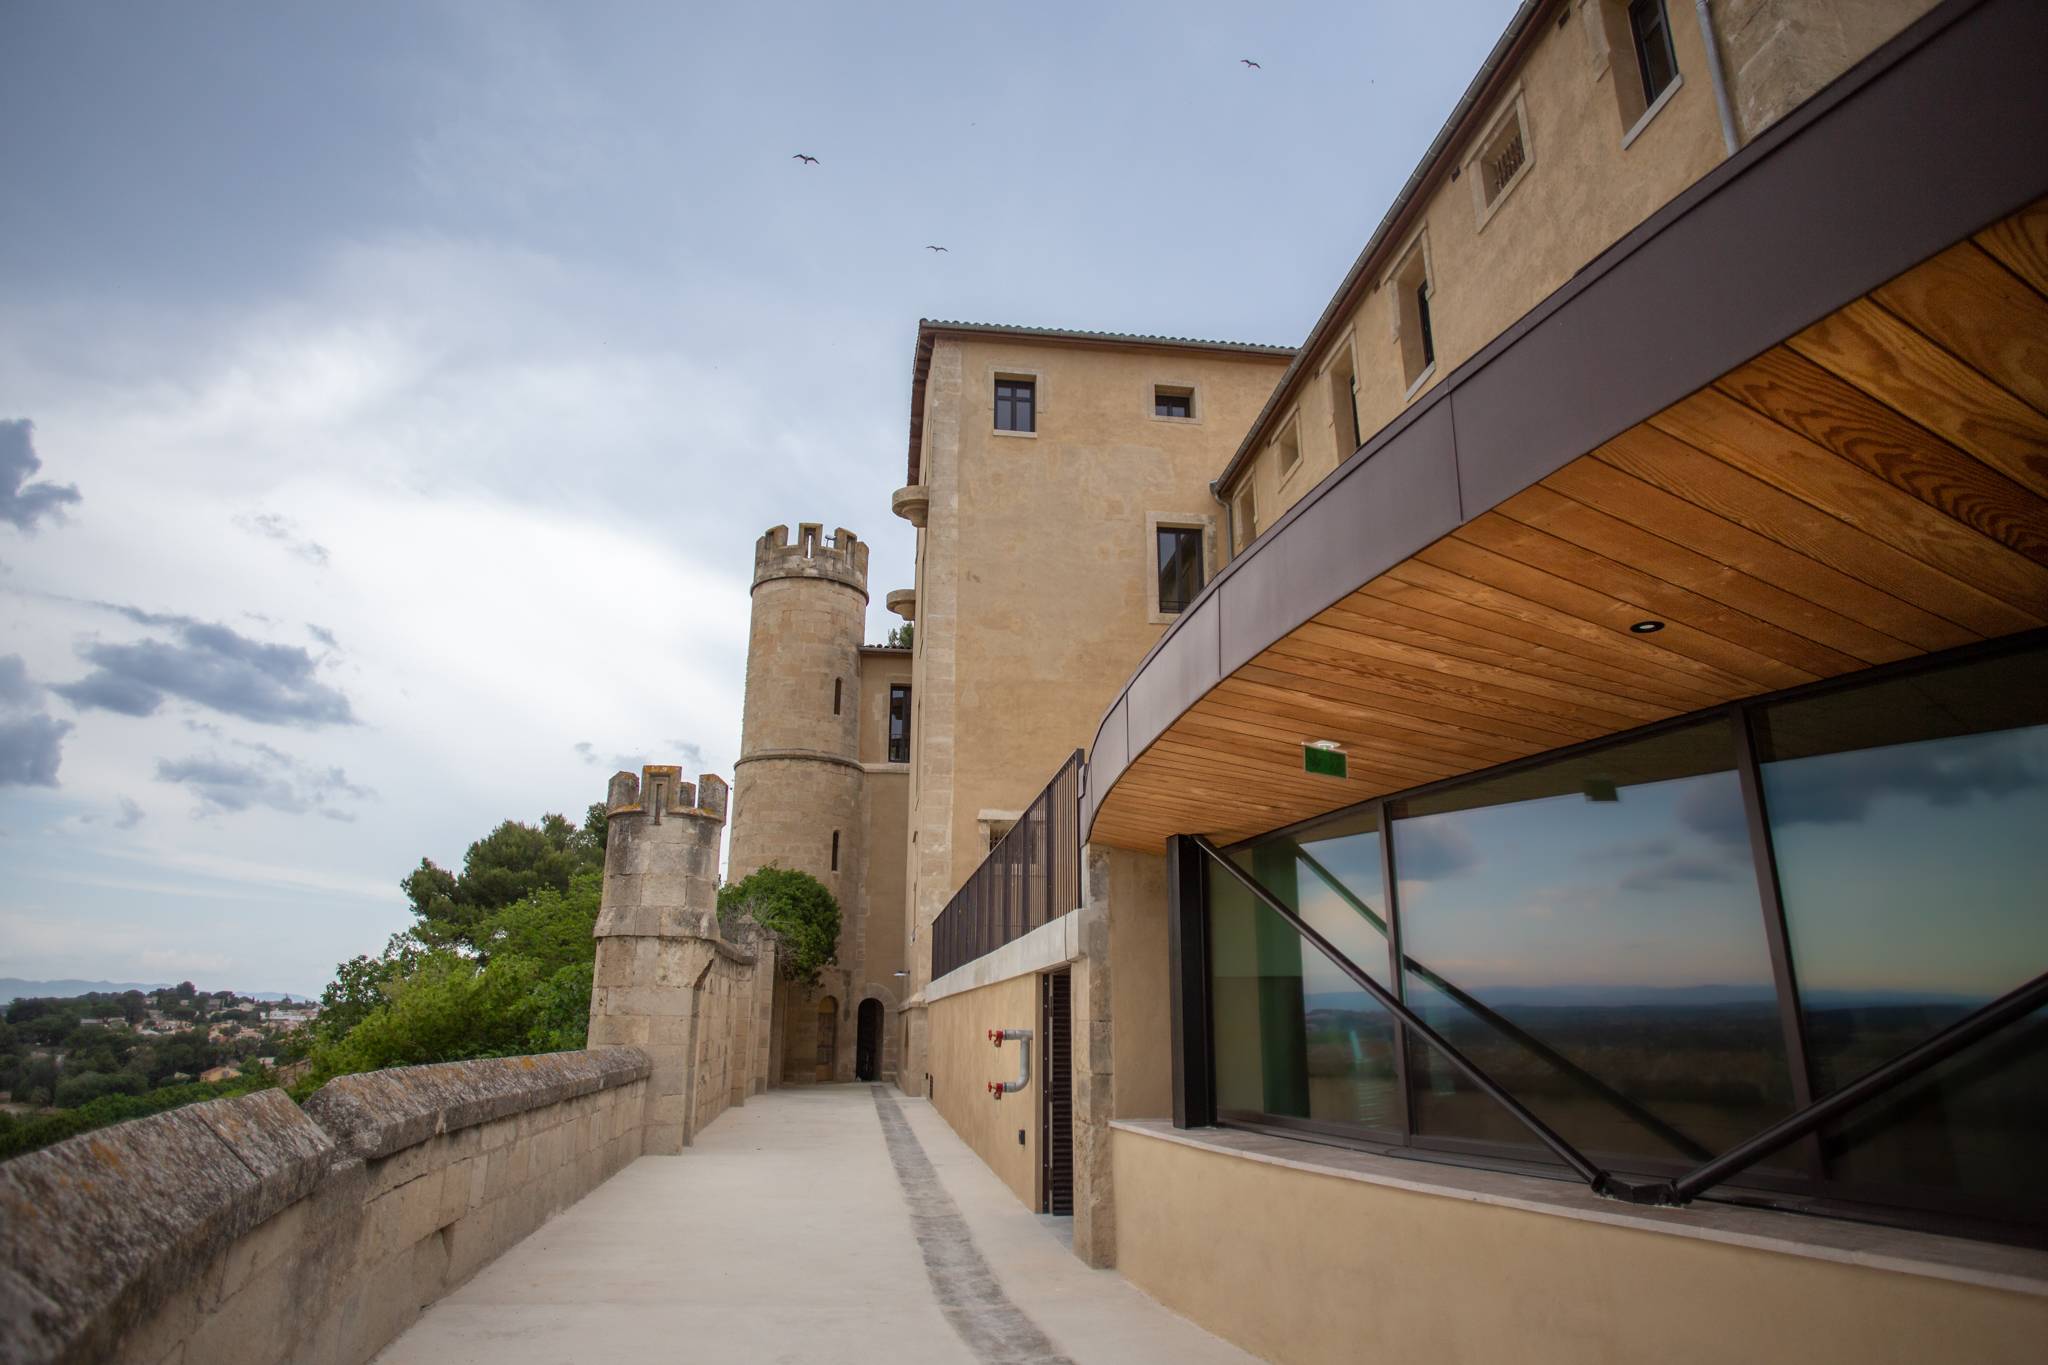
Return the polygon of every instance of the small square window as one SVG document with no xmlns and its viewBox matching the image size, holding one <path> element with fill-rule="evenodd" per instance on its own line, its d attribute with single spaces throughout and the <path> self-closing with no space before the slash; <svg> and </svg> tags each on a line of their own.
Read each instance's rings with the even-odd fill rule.
<svg viewBox="0 0 2048 1365">
<path fill-rule="evenodd" d="M 1473 181 L 1481 228 L 1523 173 L 1530 163 L 1527 123 L 1522 98 L 1519 93 L 1512 97 L 1466 165 L 1475 177 Z"/>
<path fill-rule="evenodd" d="M 1162 614 L 1177 614 L 1186 610 L 1203 587 L 1202 529 L 1198 527 L 1160 526 L 1157 531 L 1158 608 Z"/>
<path fill-rule="evenodd" d="M 994 392 L 995 430 L 1035 432 L 1035 380 L 997 378 Z"/>
<path fill-rule="evenodd" d="M 1290 419 L 1276 443 L 1276 456 L 1278 471 L 1283 479 L 1292 474 L 1301 462 L 1301 452 L 1298 434 L 1298 423 Z"/>
<path fill-rule="evenodd" d="M 1192 388 L 1167 386 L 1155 386 L 1155 416 L 1166 418 L 1190 419 L 1194 417 L 1194 397 Z"/>
</svg>

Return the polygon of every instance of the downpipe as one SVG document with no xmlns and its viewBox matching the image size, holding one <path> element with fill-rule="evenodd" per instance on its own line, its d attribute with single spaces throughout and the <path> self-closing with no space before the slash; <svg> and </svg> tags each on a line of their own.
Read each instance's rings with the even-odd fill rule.
<svg viewBox="0 0 2048 1365">
<path fill-rule="evenodd" d="M 1020 1042 L 1020 1070 L 1017 1079 L 1009 1082 L 989 1081 L 987 1087 L 992 1098 L 998 1101 L 1006 1094 L 1015 1093 L 1025 1088 L 1030 1083 L 1030 1045 L 1034 1035 L 1031 1029 L 991 1029 L 988 1035 L 994 1046 L 1000 1048 L 1006 1039 Z"/>
<path fill-rule="evenodd" d="M 1741 145 L 1726 79 L 1718 41 L 1712 18 L 1710 0 L 1696 0 L 1696 12 L 1702 37 L 1705 60 L 1721 126 L 1726 154 L 1731 157 L 1739 151 Z"/>
</svg>

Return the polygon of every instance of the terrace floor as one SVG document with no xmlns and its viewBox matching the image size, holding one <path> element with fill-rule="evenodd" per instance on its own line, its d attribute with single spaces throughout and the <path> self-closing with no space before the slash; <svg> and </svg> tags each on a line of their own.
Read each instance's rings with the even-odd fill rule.
<svg viewBox="0 0 2048 1365">
<path fill-rule="evenodd" d="M 722 1115 L 683 1157 L 643 1157 L 526 1239 L 428 1311 L 378 1358 L 381 1365 L 517 1365 L 598 1361 L 846 1362 L 1049 1365 L 1064 1361 L 1206 1365 L 1254 1359 L 1156 1304 L 1112 1271 L 1090 1270 L 1070 1254 L 1062 1224 L 1026 1211 L 926 1102 L 881 1086 L 845 1085 L 774 1090 Z"/>
</svg>

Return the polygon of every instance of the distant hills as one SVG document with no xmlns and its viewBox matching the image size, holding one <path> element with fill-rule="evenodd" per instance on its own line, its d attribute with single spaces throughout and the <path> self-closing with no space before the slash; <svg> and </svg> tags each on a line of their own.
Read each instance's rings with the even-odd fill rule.
<svg viewBox="0 0 2048 1365">
<path fill-rule="evenodd" d="M 14 978 L 0 978 L 0 1006 L 19 998 L 57 997 L 71 997 L 95 993 L 121 993 L 132 990 L 151 992 L 169 988 L 177 983 L 153 983 L 92 981 L 71 979 L 51 980 L 30 980 Z M 265 1002 L 292 1000 L 309 1001 L 312 997 L 288 993 L 235 991 L 237 995 Z M 219 988 L 210 988 L 209 993 L 218 993 Z"/>
</svg>

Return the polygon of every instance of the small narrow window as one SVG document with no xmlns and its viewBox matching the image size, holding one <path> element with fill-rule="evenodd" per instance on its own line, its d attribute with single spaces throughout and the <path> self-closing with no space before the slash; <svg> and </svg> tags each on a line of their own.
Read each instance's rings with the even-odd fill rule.
<svg viewBox="0 0 2048 1365">
<path fill-rule="evenodd" d="M 1415 304 L 1419 320 L 1419 335 L 1423 368 L 1426 369 L 1434 364 L 1435 358 L 1432 323 L 1430 315 L 1429 292 L 1426 278 L 1415 286 Z"/>
<path fill-rule="evenodd" d="M 834 678 L 832 714 L 839 716 L 842 712 L 843 678 Z"/>
<path fill-rule="evenodd" d="M 1276 442 L 1276 457 L 1278 471 L 1282 479 L 1291 475 L 1301 462 L 1301 453 L 1298 435 L 1298 424 L 1290 420 Z"/>
<path fill-rule="evenodd" d="M 1664 0 L 1631 0 L 1628 9 L 1629 27 L 1646 107 L 1656 101 L 1675 78 L 1677 69 Z"/>
<path fill-rule="evenodd" d="M 1248 483 L 1233 502 L 1232 529 L 1232 548 L 1234 553 L 1255 539 L 1258 533 L 1254 493 L 1252 488 Z"/>
<path fill-rule="evenodd" d="M 1431 310 L 1433 291 L 1426 245 L 1419 239 L 1392 274 L 1394 305 L 1397 310 L 1396 324 L 1405 381 L 1412 394 L 1434 365 L 1436 357 Z"/>
<path fill-rule="evenodd" d="M 1331 418 L 1340 462 L 1356 451 L 1360 443 L 1359 417 L 1357 407 L 1357 380 L 1352 352 L 1347 345 L 1339 354 L 1328 371 Z"/>
<path fill-rule="evenodd" d="M 836 873 L 839 869 L 840 847 L 840 832 L 835 829 L 831 834 L 830 870 Z"/>
<path fill-rule="evenodd" d="M 1159 611 L 1163 614 L 1177 614 L 1186 610 L 1203 587 L 1202 532 L 1199 527 L 1162 527 L 1157 529 L 1157 578 Z"/>
<path fill-rule="evenodd" d="M 909 762 L 911 722 L 911 687 L 903 684 L 891 684 L 889 691 L 887 762 L 904 763 Z"/>
<path fill-rule="evenodd" d="M 1004 431 L 1035 432 L 1035 381 L 1019 379 L 998 378 L 995 382 L 995 429 Z"/>
<path fill-rule="evenodd" d="M 1194 415 L 1193 392 L 1192 388 L 1169 386 L 1155 386 L 1155 416 L 1166 418 L 1192 419 Z"/>
</svg>

